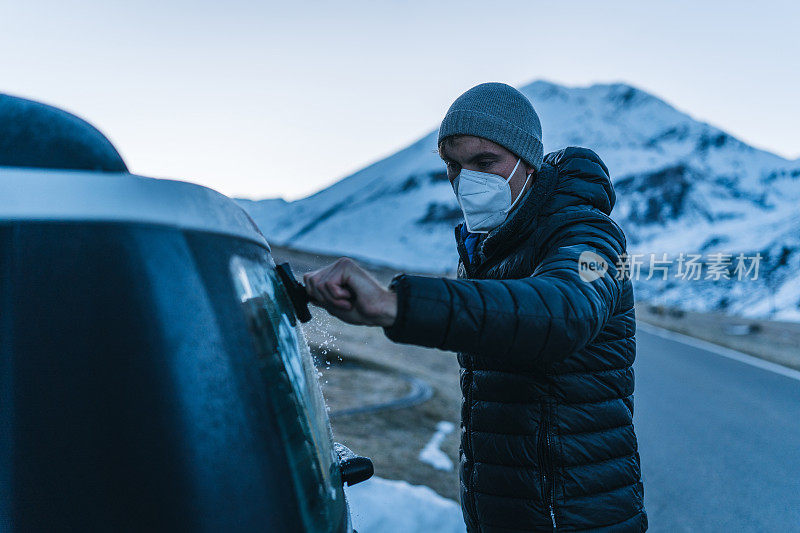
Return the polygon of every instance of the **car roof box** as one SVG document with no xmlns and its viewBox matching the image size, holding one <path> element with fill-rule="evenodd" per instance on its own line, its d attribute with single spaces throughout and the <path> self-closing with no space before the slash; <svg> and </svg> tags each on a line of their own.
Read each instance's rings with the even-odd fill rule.
<svg viewBox="0 0 800 533">
<path fill-rule="evenodd" d="M 127 166 L 113 144 L 96 128 L 84 120 L 63 110 L 38 102 L 0 93 L 0 166 L 98 171 L 103 172 L 127 172 Z"/>
</svg>

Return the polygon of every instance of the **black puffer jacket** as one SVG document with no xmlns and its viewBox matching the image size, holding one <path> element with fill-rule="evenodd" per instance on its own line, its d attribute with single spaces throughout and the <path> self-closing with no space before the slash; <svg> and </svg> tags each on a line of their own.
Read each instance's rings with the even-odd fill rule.
<svg viewBox="0 0 800 533">
<path fill-rule="evenodd" d="M 647 526 L 636 438 L 632 421 L 633 408 L 635 340 L 634 299 L 630 280 L 617 267 L 626 245 L 623 232 L 609 217 L 616 198 L 605 165 L 592 150 L 571 147 L 547 155 L 541 171 L 520 205 L 503 225 L 487 235 L 479 244 L 470 265 L 458 227 L 456 231 L 461 261 L 458 280 L 401 275 L 391 283 L 399 298 L 397 322 L 385 332 L 391 340 L 460 352 L 462 403 L 460 471 L 462 509 L 470 532 L 567 531 L 645 531 Z M 606 263 L 607 271 L 592 281 L 579 274 L 578 259 L 584 251 Z"/>
</svg>

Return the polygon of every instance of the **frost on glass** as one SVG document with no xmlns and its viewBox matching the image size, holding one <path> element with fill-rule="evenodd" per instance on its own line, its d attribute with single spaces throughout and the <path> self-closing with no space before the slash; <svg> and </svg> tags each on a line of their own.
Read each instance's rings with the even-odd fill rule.
<svg viewBox="0 0 800 533">
<path fill-rule="evenodd" d="M 274 265 L 234 256 L 230 264 L 231 273 L 238 296 L 243 306 L 255 345 L 261 371 L 281 428 L 283 440 L 286 445 L 299 498 L 309 522 L 309 529 L 324 530 L 329 526 L 333 528 L 335 507 L 329 501 L 342 499 L 341 478 L 332 444 L 332 434 L 325 404 L 319 385 L 317 371 L 301 328 L 296 320 L 291 303 L 274 270 Z"/>
</svg>

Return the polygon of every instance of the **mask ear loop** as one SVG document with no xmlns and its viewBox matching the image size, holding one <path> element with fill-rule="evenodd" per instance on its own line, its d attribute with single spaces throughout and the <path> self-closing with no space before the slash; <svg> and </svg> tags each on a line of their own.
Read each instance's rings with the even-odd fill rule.
<svg viewBox="0 0 800 533">
<path fill-rule="evenodd" d="M 520 162 L 521 162 L 521 158 L 518 158 L 518 160 L 514 168 L 510 174 L 508 178 L 506 178 L 506 182 L 509 182 L 511 178 L 512 178 L 518 167 Z"/>
<path fill-rule="evenodd" d="M 520 192 L 516 198 L 505 212 L 505 213 L 509 213 L 514 207 L 521 198 L 530 179 L 534 172 L 528 174 L 525 182 Z M 521 160 L 521 157 L 515 166 L 513 171 L 507 180 L 507 184 L 508 183 L 516 170 L 518 165 Z"/>
</svg>

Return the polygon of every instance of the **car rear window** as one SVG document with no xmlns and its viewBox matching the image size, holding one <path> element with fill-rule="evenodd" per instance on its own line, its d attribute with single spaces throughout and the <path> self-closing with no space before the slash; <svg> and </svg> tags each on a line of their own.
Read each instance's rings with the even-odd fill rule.
<svg viewBox="0 0 800 533">
<path fill-rule="evenodd" d="M 233 256 L 230 263 L 231 273 L 237 293 L 243 307 L 268 389 L 268 393 L 282 432 L 281 438 L 286 448 L 298 498 L 308 530 L 325 531 L 338 522 L 336 501 L 343 497 L 340 474 L 336 464 L 337 459 L 332 446 L 332 436 L 325 403 L 318 382 L 317 372 L 302 331 L 297 322 L 290 302 L 272 266 L 239 256 Z"/>
</svg>

